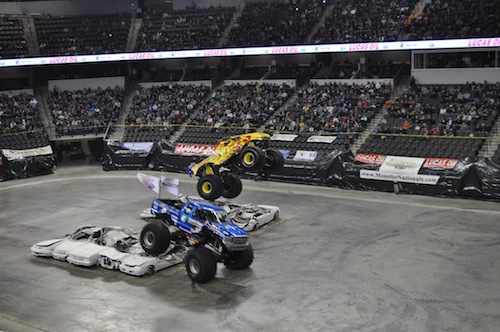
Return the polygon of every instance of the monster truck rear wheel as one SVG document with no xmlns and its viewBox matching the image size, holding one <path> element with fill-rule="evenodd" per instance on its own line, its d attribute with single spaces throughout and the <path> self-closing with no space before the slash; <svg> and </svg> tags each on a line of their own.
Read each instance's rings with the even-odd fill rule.
<svg viewBox="0 0 500 332">
<path fill-rule="evenodd" d="M 218 198 L 222 195 L 224 189 L 224 185 L 222 180 L 219 176 L 215 175 L 205 175 L 200 178 L 197 185 L 197 189 L 198 193 L 203 199 L 210 200 L 214 200 Z"/>
<path fill-rule="evenodd" d="M 234 198 L 238 196 L 241 192 L 242 190 L 242 183 L 240 178 L 236 176 L 230 175 L 226 175 L 222 177 L 223 181 L 224 189 L 222 193 L 222 196 L 226 198 Z"/>
<path fill-rule="evenodd" d="M 229 269 L 238 270 L 246 269 L 252 264 L 254 256 L 253 248 L 250 243 L 245 251 L 234 251 L 229 253 L 224 261 L 225 266 Z"/>
<path fill-rule="evenodd" d="M 146 224 L 141 232 L 140 239 L 141 245 L 144 250 L 148 253 L 153 255 L 157 255 L 162 253 L 166 251 L 170 245 L 171 235 L 167 227 L 161 222 L 156 221 L 154 222 L 150 222 Z"/>
<path fill-rule="evenodd" d="M 208 249 L 204 247 L 195 247 L 187 254 L 185 260 L 185 264 L 188 275 L 192 281 L 199 283 L 205 283 L 211 281 L 215 276 L 217 267 L 217 263 L 216 258 L 212 252 Z"/>
<path fill-rule="evenodd" d="M 284 163 L 284 158 L 280 151 L 276 149 L 268 149 L 264 152 L 266 152 L 266 160 L 265 164 L 264 169 L 271 172 L 276 172 L 280 171 L 283 167 Z"/>
<path fill-rule="evenodd" d="M 265 166 L 266 158 L 264 151 L 260 147 L 254 146 L 247 146 L 242 149 L 240 156 L 240 162 L 242 167 L 249 171 L 256 171 L 261 169 Z"/>
</svg>

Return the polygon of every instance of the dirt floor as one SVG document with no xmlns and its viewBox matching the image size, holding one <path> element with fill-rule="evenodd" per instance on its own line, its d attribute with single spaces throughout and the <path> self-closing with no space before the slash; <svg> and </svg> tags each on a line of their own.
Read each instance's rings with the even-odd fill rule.
<svg viewBox="0 0 500 332">
<path fill-rule="evenodd" d="M 36 242 L 64 235 L 85 224 L 131 227 L 140 230 L 145 222 L 138 217 L 156 195 L 140 184 L 134 171 L 103 172 L 99 166 L 73 166 L 59 169 L 52 175 L 0 183 L 0 293 L 0 330 L 5 331 L 285 331 L 500 331 L 500 204 L 493 202 L 345 190 L 333 188 L 244 180 L 244 192 L 234 202 L 276 205 L 281 208 L 281 219 L 250 235 L 256 256 L 250 269 L 241 271 L 226 270 L 220 263 L 215 281 L 199 285 L 191 282 L 182 264 L 147 277 L 135 277 L 97 267 L 84 268 L 53 260 L 34 257 L 29 248 Z M 166 174 L 181 179 L 181 192 L 188 195 L 196 195 L 196 179 L 180 174 Z M 144 172 L 155 176 L 159 172 Z"/>
</svg>

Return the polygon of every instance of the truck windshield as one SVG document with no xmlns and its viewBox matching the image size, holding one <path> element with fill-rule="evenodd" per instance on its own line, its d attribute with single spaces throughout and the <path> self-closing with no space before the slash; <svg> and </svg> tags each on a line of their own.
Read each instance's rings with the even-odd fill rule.
<svg viewBox="0 0 500 332">
<path fill-rule="evenodd" d="M 209 222 L 226 223 L 230 223 L 231 221 L 228 215 L 225 211 L 221 210 L 213 211 L 215 210 L 205 210 L 207 219 Z"/>
</svg>

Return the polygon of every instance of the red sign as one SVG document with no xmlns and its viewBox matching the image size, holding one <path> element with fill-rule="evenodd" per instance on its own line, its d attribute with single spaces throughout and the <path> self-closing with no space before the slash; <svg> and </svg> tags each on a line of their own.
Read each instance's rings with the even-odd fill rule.
<svg viewBox="0 0 500 332">
<path fill-rule="evenodd" d="M 453 169 L 458 162 L 459 161 L 458 159 L 440 158 L 426 158 L 423 165 L 424 168 L 439 169 Z"/>
<path fill-rule="evenodd" d="M 271 49 L 271 53 L 275 54 L 286 53 L 296 53 L 298 52 L 298 48 L 297 47 L 289 46 L 283 46 L 281 47 L 274 47 Z"/>
<path fill-rule="evenodd" d="M 357 154 L 354 159 L 355 161 L 363 163 L 370 164 L 381 165 L 384 161 L 386 157 L 385 155 L 375 154 Z"/>
<path fill-rule="evenodd" d="M 49 63 L 53 64 L 62 63 L 76 63 L 78 59 L 76 56 L 65 56 L 63 57 L 54 57 L 49 59 Z"/>
<path fill-rule="evenodd" d="M 154 59 L 154 53 L 150 52 L 146 53 L 135 53 L 129 54 L 129 59 L 133 60 L 136 59 Z"/>
<path fill-rule="evenodd" d="M 225 49 L 218 49 L 220 50 L 215 49 L 213 50 L 205 50 L 203 53 L 204 56 L 223 56 L 227 55 L 227 50 Z"/>
<path fill-rule="evenodd" d="M 174 151 L 175 154 L 186 155 L 209 156 L 214 154 L 214 146 L 210 145 L 198 144 L 186 144 L 178 143 L 175 148 Z"/>
<path fill-rule="evenodd" d="M 378 50 L 379 45 L 377 44 L 379 43 L 365 43 L 361 44 L 353 44 L 349 45 L 349 50 L 352 51 L 371 50 Z"/>
</svg>

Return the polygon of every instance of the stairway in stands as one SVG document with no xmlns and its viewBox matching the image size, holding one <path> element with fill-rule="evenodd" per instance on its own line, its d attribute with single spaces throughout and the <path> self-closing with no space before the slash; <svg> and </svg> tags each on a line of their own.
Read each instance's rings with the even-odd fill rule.
<svg viewBox="0 0 500 332">
<path fill-rule="evenodd" d="M 365 132 L 358 136 L 357 140 L 351 145 L 351 150 L 355 155 L 358 150 L 365 142 L 368 138 L 372 132 L 373 128 L 379 127 L 380 122 L 387 114 L 387 110 L 384 104 L 377 114 L 368 125 Z M 390 100 L 397 100 L 400 96 L 406 92 L 409 86 L 409 77 L 406 77 L 401 80 L 400 84 L 395 87 L 390 96 Z"/>
<path fill-rule="evenodd" d="M 489 135 L 489 139 L 486 140 L 483 145 L 480 151 L 479 152 L 479 156 L 485 157 L 491 159 L 494 155 L 496 150 L 499 148 L 500 144 L 500 119 L 497 119 L 494 126 L 491 131 Z"/>
<path fill-rule="evenodd" d="M 139 86 L 138 82 L 130 82 L 129 88 L 127 90 L 127 94 L 123 103 L 122 111 L 116 123 L 113 128 L 112 132 L 106 139 L 113 141 L 122 141 L 125 131 L 126 127 L 125 125 L 125 121 L 133 105 L 133 100 L 136 92 Z"/>
</svg>

